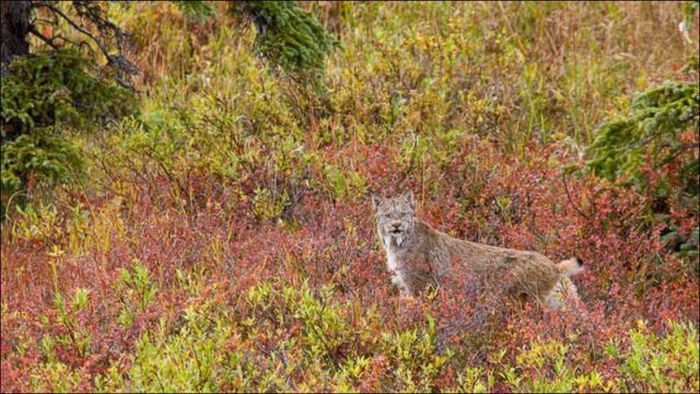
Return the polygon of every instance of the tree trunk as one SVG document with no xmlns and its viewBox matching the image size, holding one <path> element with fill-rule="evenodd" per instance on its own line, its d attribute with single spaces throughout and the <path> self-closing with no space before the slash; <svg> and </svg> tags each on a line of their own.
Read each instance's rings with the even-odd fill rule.
<svg viewBox="0 0 700 394">
<path fill-rule="evenodd" d="M 0 1 L 0 73 L 4 74 L 6 71 L 6 67 L 15 57 L 29 55 L 29 45 L 26 39 L 31 26 L 29 20 L 31 12 L 31 1 Z M 5 122 L 4 118 L 0 117 L 0 146 L 4 145 L 7 141 L 11 141 L 21 134 L 21 128 L 18 121 Z"/>
<path fill-rule="evenodd" d="M 29 46 L 26 37 L 30 29 L 29 16 L 30 18 L 31 5 L 31 1 L 2 1 L 0 4 L 0 24 L 1 28 L 0 45 L 0 63 L 5 66 L 15 57 L 29 54 Z"/>
<path fill-rule="evenodd" d="M 7 65 L 17 56 L 24 56 L 29 54 L 29 44 L 26 39 L 31 27 L 29 20 L 31 12 L 31 1 L 0 1 L 0 73 L 5 73 Z M 6 122 L 0 116 L 0 146 L 20 135 L 21 129 L 17 121 L 11 122 Z M 7 194 L 7 190 L 0 189 L 0 220 L 4 220 L 8 208 L 6 205 L 11 197 Z M 26 200 L 26 196 L 21 193 L 15 197 L 14 202 L 23 205 Z M 28 178 L 26 172 L 22 172 L 19 176 L 23 186 L 26 186 Z"/>
</svg>

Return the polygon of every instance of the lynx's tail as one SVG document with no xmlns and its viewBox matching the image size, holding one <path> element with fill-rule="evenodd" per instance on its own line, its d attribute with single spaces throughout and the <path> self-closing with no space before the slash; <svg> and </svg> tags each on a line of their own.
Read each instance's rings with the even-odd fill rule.
<svg viewBox="0 0 700 394">
<path fill-rule="evenodd" d="M 568 277 L 574 275 L 583 271 L 583 262 L 579 257 L 575 257 L 562 261 L 556 265 L 561 274 Z"/>
</svg>

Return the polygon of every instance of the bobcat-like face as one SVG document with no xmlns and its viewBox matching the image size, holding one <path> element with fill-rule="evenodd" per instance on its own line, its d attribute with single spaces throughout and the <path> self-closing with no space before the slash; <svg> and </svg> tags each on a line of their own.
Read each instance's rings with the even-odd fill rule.
<svg viewBox="0 0 700 394">
<path fill-rule="evenodd" d="M 392 198 L 384 198 L 379 196 L 373 195 L 372 200 L 375 213 L 377 228 L 380 237 L 385 246 L 396 246 L 401 247 L 406 239 L 412 234 L 415 224 L 416 213 L 415 208 L 416 207 L 414 193 L 410 191 L 400 196 Z"/>
</svg>

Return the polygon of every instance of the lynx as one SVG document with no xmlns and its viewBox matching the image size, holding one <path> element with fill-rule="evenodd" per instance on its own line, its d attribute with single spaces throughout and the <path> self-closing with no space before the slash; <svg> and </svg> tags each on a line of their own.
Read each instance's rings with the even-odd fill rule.
<svg viewBox="0 0 700 394">
<path fill-rule="evenodd" d="M 577 289 L 568 277 L 584 270 L 582 261 L 575 257 L 556 264 L 546 257 L 536 252 L 514 250 L 456 239 L 432 228 L 417 218 L 415 197 L 412 192 L 394 198 L 372 197 L 378 234 L 387 258 L 387 267 L 392 276 L 392 281 L 404 296 L 416 295 L 429 285 L 440 286 L 449 279 L 455 279 L 467 271 L 483 285 L 481 291 L 493 292 L 497 290 L 517 299 L 533 300 L 551 308 L 558 308 L 572 300 L 578 300 Z"/>
</svg>

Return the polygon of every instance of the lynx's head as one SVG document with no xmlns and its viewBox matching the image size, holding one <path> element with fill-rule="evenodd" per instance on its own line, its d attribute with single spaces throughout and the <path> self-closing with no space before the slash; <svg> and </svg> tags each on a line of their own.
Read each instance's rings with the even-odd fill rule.
<svg viewBox="0 0 700 394">
<path fill-rule="evenodd" d="M 373 194 L 372 199 L 379 236 L 386 247 L 390 245 L 401 247 L 403 243 L 414 231 L 416 214 L 416 206 L 414 193 L 410 191 L 400 196 L 391 198 L 384 198 Z"/>
</svg>

